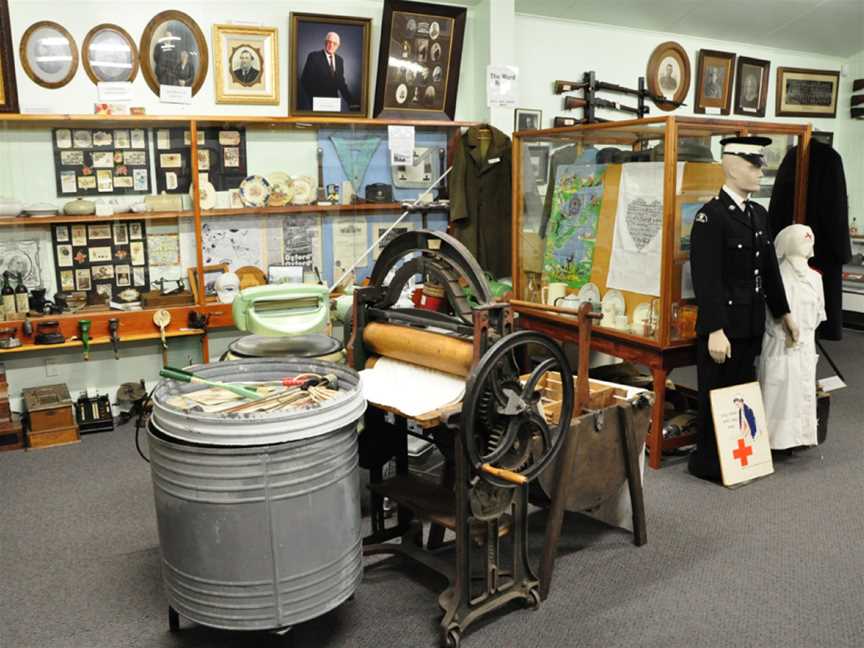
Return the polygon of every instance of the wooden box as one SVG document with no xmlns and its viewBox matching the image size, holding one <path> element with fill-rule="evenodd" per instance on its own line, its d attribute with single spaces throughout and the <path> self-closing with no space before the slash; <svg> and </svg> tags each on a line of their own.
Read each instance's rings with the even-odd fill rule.
<svg viewBox="0 0 864 648">
<path fill-rule="evenodd" d="M 22 394 L 27 415 L 27 436 L 29 449 L 78 442 L 80 438 L 75 419 L 73 405 L 66 384 L 59 384 L 23 389 Z"/>
<path fill-rule="evenodd" d="M 556 372 L 547 372 L 540 380 L 537 386 L 541 393 L 541 403 L 547 419 L 552 423 L 557 423 L 560 416 L 562 389 L 560 374 Z M 603 409 L 613 404 L 616 396 L 625 397 L 626 391 L 615 387 L 597 382 L 589 379 L 589 401 L 586 407 L 591 410 Z M 577 378 L 574 374 L 574 400 L 576 396 L 576 382 Z M 525 374 L 520 377 L 523 382 L 527 380 L 530 374 Z M 581 414 L 574 409 L 573 416 L 575 417 Z"/>
<path fill-rule="evenodd" d="M 23 427 L 18 418 L 18 416 L 13 414 L 10 421 L 0 422 L 0 452 L 20 449 L 24 447 L 24 440 Z"/>
</svg>

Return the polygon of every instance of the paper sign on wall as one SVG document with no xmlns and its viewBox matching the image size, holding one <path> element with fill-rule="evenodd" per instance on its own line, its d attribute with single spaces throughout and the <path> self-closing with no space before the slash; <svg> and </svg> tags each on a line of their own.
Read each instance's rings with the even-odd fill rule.
<svg viewBox="0 0 864 648">
<path fill-rule="evenodd" d="M 160 85 L 160 102 L 165 103 L 190 104 L 192 103 L 192 88 L 189 86 Z"/>
<path fill-rule="evenodd" d="M 415 144 L 415 128 L 411 126 L 388 125 L 388 143 L 392 165 L 413 165 L 413 160 Z"/>
<path fill-rule="evenodd" d="M 114 103 L 119 102 L 132 102 L 132 82 L 100 82 L 97 84 L 98 100 L 102 102 Z"/>
<path fill-rule="evenodd" d="M 487 107 L 516 107 L 518 100 L 518 67 L 514 66 L 493 66 L 487 66 Z"/>
</svg>

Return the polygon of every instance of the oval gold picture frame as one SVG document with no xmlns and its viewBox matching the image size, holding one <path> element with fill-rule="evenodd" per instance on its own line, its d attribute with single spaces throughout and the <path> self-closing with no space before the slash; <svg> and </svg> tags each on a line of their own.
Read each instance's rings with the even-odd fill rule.
<svg viewBox="0 0 864 648">
<path fill-rule="evenodd" d="M 685 50 L 678 42 L 668 41 L 660 44 L 653 51 L 649 59 L 646 70 L 646 79 L 649 92 L 656 97 L 664 97 L 664 92 L 660 85 L 660 65 L 665 58 L 672 56 L 678 60 L 681 68 L 681 80 L 671 100 L 680 104 L 686 97 L 690 89 L 691 73 L 689 58 Z M 674 103 L 654 100 L 655 105 L 662 111 L 673 111 L 679 106 Z"/>
<path fill-rule="evenodd" d="M 112 31 L 118 34 L 127 44 L 132 54 L 132 68 L 127 78 L 118 80 L 131 82 L 136 78 L 139 68 L 139 59 L 137 46 L 131 36 L 121 27 L 117 25 L 109 23 L 103 23 L 92 28 L 87 34 L 82 44 L 81 51 L 82 64 L 88 76 L 95 85 L 104 81 L 97 76 L 90 64 L 88 53 L 92 42 L 100 32 L 107 31 Z"/>
<path fill-rule="evenodd" d="M 76 73 L 78 65 L 78 51 L 74 38 L 62 25 L 52 21 L 40 21 L 31 25 L 23 34 L 19 46 L 19 57 L 24 71 L 33 82 L 45 88 L 54 89 L 62 87 L 69 83 Z M 58 32 L 67 39 L 72 58 L 72 62 L 69 70 L 65 77 L 57 81 L 47 81 L 39 77 L 31 65 L 27 51 L 29 42 L 34 32 L 43 28 L 49 28 Z"/>
<path fill-rule="evenodd" d="M 177 21 L 182 23 L 194 36 L 198 50 L 199 58 L 194 80 L 191 86 L 193 96 L 199 91 L 207 75 L 209 60 L 208 47 L 203 33 L 193 18 L 183 12 L 175 10 L 166 10 L 153 17 L 146 26 L 142 35 L 139 50 L 139 57 L 142 73 L 150 88 L 156 95 L 160 95 L 160 84 L 150 60 L 150 54 L 155 33 L 163 23 L 170 21 Z"/>
</svg>

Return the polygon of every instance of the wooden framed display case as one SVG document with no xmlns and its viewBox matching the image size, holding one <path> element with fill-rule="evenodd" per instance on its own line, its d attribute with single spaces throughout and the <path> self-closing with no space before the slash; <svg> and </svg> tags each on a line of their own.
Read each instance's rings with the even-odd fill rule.
<svg viewBox="0 0 864 648">
<path fill-rule="evenodd" d="M 109 321 L 116 318 L 120 342 L 161 339 L 152 315 L 163 307 L 172 315 L 165 337 L 200 336 L 203 361 L 209 361 L 207 330 L 190 327 L 189 314 L 210 315 L 208 329 L 233 327 L 232 306 L 215 301 L 206 266 L 225 264 L 240 275 L 242 287 L 266 281 L 273 266 L 303 265 L 305 279 L 319 278 L 329 286 L 403 212 L 405 202 L 412 201 L 446 169 L 452 142 L 469 123 L 322 117 L 247 117 L 47 115 L 0 115 L 0 288 L 7 269 L 14 289 L 21 271 L 26 288 L 55 303 L 57 294 L 66 293 L 68 307 L 60 313 L 18 312 L 0 316 L 0 329 L 14 329 L 21 346 L 0 349 L 0 355 L 79 346 L 79 320 L 90 320 L 90 345 L 111 344 Z M 390 124 L 415 126 L 415 161 L 419 152 L 422 163 L 412 168 L 391 167 L 387 139 Z M 447 229 L 447 204 L 418 207 L 404 221 L 404 227 Z M 49 320 L 67 341 L 60 344 L 36 344 L 36 335 Z M 80 201 L 63 209 L 77 197 L 112 207 L 111 215 L 70 213 L 92 207 Z M 372 267 L 375 252 L 353 273 L 359 282 Z M 39 205 L 46 211 L 29 215 L 19 212 Z M 196 291 L 191 290 L 188 277 L 196 277 Z M 347 198 L 348 181 L 357 197 Z M 135 203 L 147 211 L 127 211 Z"/>
<path fill-rule="evenodd" d="M 806 196 L 806 162 L 811 129 L 809 125 L 670 116 L 514 133 L 513 156 L 513 277 L 520 327 L 547 332 L 561 341 L 577 342 L 578 332 L 572 319 L 549 306 L 576 308 L 581 301 L 591 301 L 604 318 L 592 328 L 592 349 L 650 368 L 656 397 L 649 440 L 651 467 L 660 468 L 662 450 L 692 444 L 692 434 L 663 439 L 663 422 L 667 376 L 674 368 L 695 364 L 695 331 L 696 311 L 689 274 L 689 232 L 700 207 L 718 193 L 723 184 L 720 139 L 739 133 L 772 137 L 762 189 L 751 197 L 768 208 L 775 173 L 787 150 L 797 143 L 799 180 L 796 184 L 795 221 L 801 223 Z"/>
</svg>

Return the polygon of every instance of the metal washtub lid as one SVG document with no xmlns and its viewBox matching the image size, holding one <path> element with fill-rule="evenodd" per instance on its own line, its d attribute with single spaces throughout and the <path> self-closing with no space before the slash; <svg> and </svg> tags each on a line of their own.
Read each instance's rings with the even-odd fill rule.
<svg viewBox="0 0 864 648">
<path fill-rule="evenodd" d="M 229 351 L 236 357 L 262 357 L 293 356 L 306 358 L 321 357 L 342 351 L 342 344 L 335 338 L 322 334 L 307 334 L 292 336 L 277 336 L 247 335 L 234 340 L 229 346 Z"/>
<path fill-rule="evenodd" d="M 360 388 L 360 377 L 357 372 L 342 365 L 314 359 L 269 358 L 232 361 L 191 366 L 188 370 L 205 379 L 227 382 L 253 382 L 278 380 L 301 373 L 334 374 L 338 377 L 340 395 L 311 409 L 292 412 L 255 413 L 229 416 L 200 412 L 183 412 L 168 406 L 167 401 L 173 396 L 186 394 L 206 388 L 204 385 L 183 383 L 167 379 L 158 384 L 153 395 L 153 423 L 158 430 L 169 437 L 194 444 L 221 446 L 259 446 L 313 438 L 355 424 L 366 410 L 366 402 Z"/>
</svg>

